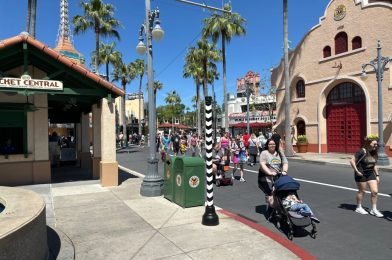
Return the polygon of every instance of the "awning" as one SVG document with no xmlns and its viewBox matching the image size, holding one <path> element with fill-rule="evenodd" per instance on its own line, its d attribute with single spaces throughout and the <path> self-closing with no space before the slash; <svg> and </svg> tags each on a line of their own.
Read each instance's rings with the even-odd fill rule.
<svg viewBox="0 0 392 260">
<path fill-rule="evenodd" d="M 268 122 L 252 122 L 254 123 L 250 123 L 249 125 L 251 128 L 258 127 L 268 127 L 272 125 L 272 123 Z M 240 123 L 232 124 L 230 124 L 230 127 L 237 128 L 245 128 L 247 127 L 247 123 L 241 122 Z"/>
</svg>

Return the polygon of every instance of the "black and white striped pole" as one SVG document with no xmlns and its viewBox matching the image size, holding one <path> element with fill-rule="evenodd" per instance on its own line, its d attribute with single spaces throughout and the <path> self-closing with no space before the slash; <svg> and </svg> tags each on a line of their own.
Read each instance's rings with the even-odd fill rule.
<svg viewBox="0 0 392 260">
<path fill-rule="evenodd" d="M 215 211 L 215 208 L 213 204 L 213 184 L 212 163 L 212 159 L 213 141 L 212 134 L 213 130 L 212 123 L 212 97 L 208 95 L 205 99 L 205 124 L 206 130 L 205 128 L 206 156 L 206 200 L 207 204 L 205 210 L 202 220 L 202 224 L 208 226 L 214 226 L 219 225 L 219 220 L 218 216 Z"/>
</svg>

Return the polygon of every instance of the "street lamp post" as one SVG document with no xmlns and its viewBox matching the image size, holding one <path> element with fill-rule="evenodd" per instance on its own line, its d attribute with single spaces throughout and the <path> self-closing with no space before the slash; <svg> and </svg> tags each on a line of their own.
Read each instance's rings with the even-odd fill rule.
<svg viewBox="0 0 392 260">
<path fill-rule="evenodd" d="M 163 179 L 158 173 L 158 160 L 156 157 L 155 145 L 154 145 L 156 138 L 156 104 L 153 86 L 153 75 L 152 42 L 152 38 L 158 41 L 164 36 L 164 32 L 160 26 L 159 15 L 159 9 L 150 10 L 150 0 L 145 0 L 146 18 L 140 29 L 139 38 L 139 42 L 136 48 L 138 54 L 145 54 L 147 51 L 147 64 L 148 86 L 148 105 L 149 114 L 148 118 L 149 130 L 149 144 L 150 142 L 147 172 L 141 185 L 140 194 L 147 197 L 160 196 L 162 193 L 163 183 Z M 143 30 L 146 36 L 147 48 L 143 42 Z M 155 27 L 153 28 L 154 19 L 155 21 Z"/>
<path fill-rule="evenodd" d="M 377 48 L 377 58 L 373 60 L 368 63 L 362 65 L 362 77 L 365 78 L 367 77 L 365 69 L 367 66 L 371 66 L 375 72 L 377 81 L 378 91 L 378 131 L 379 141 L 378 146 L 379 144 L 378 151 L 378 165 L 389 165 L 389 160 L 385 152 L 385 147 L 383 135 L 383 106 L 382 91 L 382 87 L 383 73 L 387 64 L 388 64 L 391 59 L 388 57 L 381 57 L 381 45 L 378 39 Z"/>
<path fill-rule="evenodd" d="M 249 100 L 250 94 L 249 96 L 250 92 L 249 94 L 250 90 L 249 87 L 250 83 L 248 82 L 246 82 L 246 90 L 247 106 L 247 133 L 250 134 L 250 129 L 249 114 Z"/>
</svg>

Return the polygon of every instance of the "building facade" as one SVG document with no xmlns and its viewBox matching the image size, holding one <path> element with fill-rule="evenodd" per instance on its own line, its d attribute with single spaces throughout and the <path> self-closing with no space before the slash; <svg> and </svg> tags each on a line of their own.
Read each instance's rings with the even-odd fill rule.
<svg viewBox="0 0 392 260">
<path fill-rule="evenodd" d="M 253 133 L 265 132 L 276 122 L 276 101 L 275 94 L 260 94 L 260 74 L 249 71 L 243 77 L 236 80 L 236 95 L 230 94 L 228 100 L 229 124 L 229 128 L 234 135 L 247 131 L 247 91 L 249 91 L 249 120 L 250 132 Z"/>
<path fill-rule="evenodd" d="M 378 40 L 381 44 L 383 57 L 392 57 L 392 37 L 391 33 L 392 15 L 392 1 L 344 0 L 331 0 L 327 6 L 324 14 L 317 25 L 310 29 L 295 49 L 289 53 L 290 93 L 290 121 L 295 131 L 295 135 L 306 134 L 309 142 L 308 151 L 323 153 L 331 152 L 352 153 L 356 151 L 362 146 L 365 134 L 378 134 L 378 103 L 376 74 L 369 66 L 366 70 L 368 78 L 361 78 L 362 70 L 362 64 L 368 63 L 376 58 Z M 392 102 L 391 65 L 387 65 L 384 72 L 382 86 L 384 143 L 386 143 L 386 153 L 390 156 L 392 126 L 391 122 Z M 279 66 L 272 71 L 271 80 L 272 85 L 277 87 L 277 131 L 283 134 L 285 118 L 284 95 L 285 91 L 284 76 L 284 65 L 282 60 Z"/>
</svg>

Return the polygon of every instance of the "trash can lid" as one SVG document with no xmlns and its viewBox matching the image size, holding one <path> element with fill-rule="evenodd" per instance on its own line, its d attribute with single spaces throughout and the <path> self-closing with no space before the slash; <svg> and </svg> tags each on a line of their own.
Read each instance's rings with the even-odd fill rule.
<svg viewBox="0 0 392 260">
<path fill-rule="evenodd" d="M 182 164 L 186 167 L 193 166 L 203 166 L 205 165 L 205 161 L 202 158 L 198 157 L 176 157 L 175 164 L 180 163 L 184 163 Z"/>
</svg>

